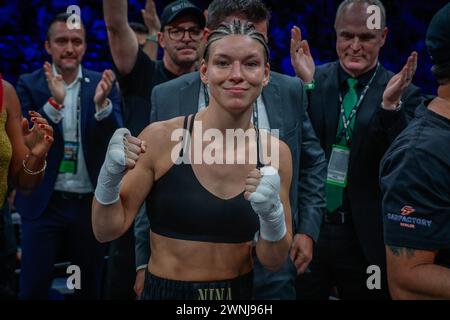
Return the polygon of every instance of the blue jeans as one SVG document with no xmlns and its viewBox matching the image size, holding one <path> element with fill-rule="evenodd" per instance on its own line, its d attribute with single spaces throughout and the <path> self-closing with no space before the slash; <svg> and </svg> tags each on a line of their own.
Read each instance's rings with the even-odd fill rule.
<svg viewBox="0 0 450 320">
<path fill-rule="evenodd" d="M 295 266 L 289 256 L 283 266 L 276 272 L 272 272 L 268 270 L 261 264 L 256 255 L 252 257 L 254 262 L 253 295 L 255 300 L 296 300 L 295 280 L 297 275 L 297 273 Z"/>
</svg>

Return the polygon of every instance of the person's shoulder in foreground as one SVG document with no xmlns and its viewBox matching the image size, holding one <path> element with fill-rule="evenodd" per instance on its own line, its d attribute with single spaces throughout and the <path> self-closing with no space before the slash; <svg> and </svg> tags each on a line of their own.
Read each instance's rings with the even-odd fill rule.
<svg viewBox="0 0 450 320">
<path fill-rule="evenodd" d="M 435 15 L 428 30 L 426 43 L 434 65 L 432 71 L 439 84 L 438 96 L 430 102 L 426 102 L 427 110 L 419 114 L 406 130 L 401 133 L 384 157 L 380 171 L 380 179 L 383 196 L 384 229 L 388 269 L 389 288 L 394 299 L 450 299 L 450 197 L 450 156 L 448 149 L 450 138 L 450 58 L 448 54 L 450 47 L 450 3 Z"/>
</svg>

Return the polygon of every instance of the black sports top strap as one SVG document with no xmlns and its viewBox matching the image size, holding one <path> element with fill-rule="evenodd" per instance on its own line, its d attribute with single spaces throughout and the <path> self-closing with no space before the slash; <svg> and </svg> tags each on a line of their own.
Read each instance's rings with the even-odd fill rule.
<svg viewBox="0 0 450 320">
<path fill-rule="evenodd" d="M 256 134 L 257 150 L 257 164 L 256 168 L 259 169 L 265 166 L 264 165 L 261 161 L 260 158 L 260 149 L 262 149 L 262 147 L 260 145 L 259 123 L 258 118 L 258 104 L 256 100 L 253 107 L 253 123 L 255 130 Z"/>
<path fill-rule="evenodd" d="M 181 148 L 179 155 L 181 159 L 184 155 L 184 151 L 188 146 L 190 138 L 192 135 L 193 127 L 196 114 L 196 113 L 192 115 L 191 120 L 189 124 L 189 130 L 187 126 L 188 125 L 188 121 L 189 115 L 184 118 L 184 119 L 183 129 L 186 130 L 188 129 L 188 135 L 187 132 L 183 138 L 183 142 L 184 142 L 182 149 Z"/>
<path fill-rule="evenodd" d="M 259 169 L 265 166 L 261 161 L 260 155 L 260 136 L 258 127 L 255 126 L 256 135 L 257 145 L 257 164 L 256 168 Z"/>
<path fill-rule="evenodd" d="M 196 113 L 192 115 L 189 127 L 189 133 L 191 137 L 192 135 L 193 128 L 195 117 L 196 117 Z"/>
<path fill-rule="evenodd" d="M 184 118 L 183 129 L 187 129 L 188 117 L 190 116 L 187 116 Z"/>
</svg>

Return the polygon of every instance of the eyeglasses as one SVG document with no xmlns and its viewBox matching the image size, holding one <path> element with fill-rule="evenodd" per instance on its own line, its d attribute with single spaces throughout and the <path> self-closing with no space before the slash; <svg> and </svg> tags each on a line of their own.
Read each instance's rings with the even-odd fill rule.
<svg viewBox="0 0 450 320">
<path fill-rule="evenodd" d="M 172 29 L 168 29 L 169 38 L 172 40 L 177 41 L 181 41 L 184 37 L 186 32 L 188 32 L 189 36 L 192 40 L 196 41 L 200 40 L 203 36 L 203 29 L 193 28 L 186 29 L 182 28 L 170 28 Z"/>
</svg>

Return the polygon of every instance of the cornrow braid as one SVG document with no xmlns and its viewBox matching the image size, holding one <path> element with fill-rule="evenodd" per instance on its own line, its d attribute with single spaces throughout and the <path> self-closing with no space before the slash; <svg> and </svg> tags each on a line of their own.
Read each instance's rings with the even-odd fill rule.
<svg viewBox="0 0 450 320">
<path fill-rule="evenodd" d="M 266 41 L 264 35 L 256 31 L 254 25 L 246 21 L 235 20 L 231 23 L 224 23 L 220 24 L 218 28 L 209 34 L 207 44 L 205 48 L 203 57 L 207 63 L 209 56 L 209 51 L 210 45 L 214 42 L 223 38 L 230 35 L 244 35 L 248 36 L 262 44 L 264 48 L 265 62 L 266 63 L 268 62 L 270 54 L 268 46 Z"/>
</svg>

